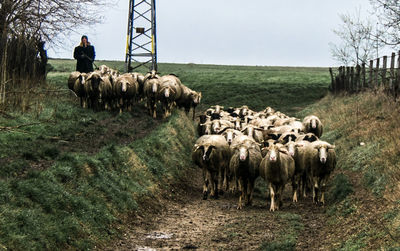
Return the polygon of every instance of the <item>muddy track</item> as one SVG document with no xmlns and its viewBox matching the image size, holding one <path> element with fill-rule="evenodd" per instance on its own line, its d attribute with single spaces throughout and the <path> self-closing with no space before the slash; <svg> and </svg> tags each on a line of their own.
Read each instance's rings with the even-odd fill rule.
<svg viewBox="0 0 400 251">
<path fill-rule="evenodd" d="M 326 235 L 324 208 L 313 206 L 309 197 L 295 204 L 290 201 L 290 190 L 288 185 L 284 198 L 284 206 L 280 212 L 270 212 L 265 199 L 260 196 L 255 196 L 253 205 L 242 210 L 237 210 L 237 195 L 225 194 L 217 200 L 202 200 L 200 171 L 196 171 L 196 180 L 179 192 L 179 195 L 167 201 L 164 210 L 149 217 L 142 218 L 130 226 L 129 230 L 124 234 L 124 238 L 102 250 L 179 250 L 186 249 L 209 250 L 256 250 L 264 243 L 275 242 L 286 235 L 291 223 L 285 215 L 294 215 L 299 219 L 301 227 L 296 233 L 297 238 L 295 250 L 325 250 L 328 246 L 319 240 L 324 240 Z"/>
</svg>

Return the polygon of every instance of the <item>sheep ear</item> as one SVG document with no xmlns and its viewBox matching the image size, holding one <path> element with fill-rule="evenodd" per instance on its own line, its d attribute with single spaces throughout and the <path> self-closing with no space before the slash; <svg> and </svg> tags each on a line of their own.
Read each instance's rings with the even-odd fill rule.
<svg viewBox="0 0 400 251">
<path fill-rule="evenodd" d="M 195 143 L 193 152 L 196 152 L 200 147 L 200 146 L 196 144 Z"/>
<path fill-rule="evenodd" d="M 328 149 L 335 149 L 335 145 L 328 145 Z"/>
</svg>

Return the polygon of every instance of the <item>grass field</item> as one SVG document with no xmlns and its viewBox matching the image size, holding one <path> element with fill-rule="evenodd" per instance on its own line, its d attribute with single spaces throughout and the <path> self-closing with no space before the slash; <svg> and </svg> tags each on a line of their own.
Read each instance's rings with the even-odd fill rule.
<svg viewBox="0 0 400 251">
<path fill-rule="evenodd" d="M 0 115 L 0 213 L 0 247 L 12 249 L 89 249 L 99 243 L 103 243 L 121 233 L 119 229 L 129 217 L 142 209 L 143 205 L 154 202 L 164 188 L 180 179 L 193 167 L 190 158 L 190 149 L 196 137 L 194 123 L 182 112 L 174 112 L 172 117 L 165 121 L 148 116 L 143 104 L 138 104 L 133 112 L 120 115 L 108 112 L 96 112 L 80 108 L 74 95 L 67 90 L 66 81 L 75 64 L 74 60 L 50 60 L 51 70 L 47 77 L 47 85 L 38 87 L 36 99 L 31 99 L 26 113 L 10 109 Z M 235 106 L 247 105 L 256 111 L 270 106 L 289 115 L 296 115 L 300 118 L 311 113 L 321 116 L 328 125 L 325 140 L 348 146 L 344 137 L 345 129 L 337 118 L 347 119 L 339 112 L 346 109 L 350 115 L 351 106 L 334 111 L 330 104 L 336 102 L 335 98 L 324 98 L 328 91 L 329 73 L 326 68 L 308 68 L 174 64 L 159 64 L 160 74 L 174 73 L 179 76 L 184 84 L 203 94 L 200 111 L 212 105 Z M 346 173 L 337 179 L 333 189 L 338 194 L 332 201 L 340 197 L 331 215 L 343 213 L 340 206 L 353 191 Z M 375 173 L 366 173 L 366 184 L 378 194 L 383 194 L 382 185 L 386 180 L 378 179 Z M 294 244 L 297 228 L 291 227 L 291 236 L 279 238 L 279 245 Z M 365 156 L 362 152 L 367 150 L 353 146 L 350 148 L 338 148 L 342 156 L 348 156 L 345 150 Z M 102 61 L 96 64 L 106 64 L 123 72 L 123 62 Z M 346 157 L 340 162 L 341 169 L 351 164 L 351 157 Z M 394 221 L 398 219 L 397 210 L 388 215 Z M 286 218 L 299 220 L 297 214 Z M 351 103 L 351 99 L 345 99 L 338 102 Z M 379 139 L 370 144 L 380 144 Z M 327 113 L 336 115 L 328 118 Z M 369 145 L 371 152 L 374 145 Z"/>
</svg>

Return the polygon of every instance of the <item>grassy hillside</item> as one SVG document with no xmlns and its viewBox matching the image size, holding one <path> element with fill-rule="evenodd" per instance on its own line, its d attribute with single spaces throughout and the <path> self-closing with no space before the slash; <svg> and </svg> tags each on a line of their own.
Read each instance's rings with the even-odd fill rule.
<svg viewBox="0 0 400 251">
<path fill-rule="evenodd" d="M 77 99 L 67 90 L 66 83 L 69 72 L 73 70 L 75 62 L 71 60 L 49 60 L 53 70 L 48 75 L 47 85 L 38 87 L 35 97 L 27 105 L 27 111 L 23 114 L 16 110 L 3 111 L 0 116 L 0 201 L 0 246 L 12 249 L 53 249 L 62 248 L 85 249 L 106 241 L 117 233 L 117 227 L 126 221 L 128 217 L 142 208 L 144 202 L 156 199 L 161 190 L 177 180 L 192 168 L 190 157 L 190 149 L 195 139 L 193 123 L 181 112 L 176 112 L 168 121 L 154 120 L 147 115 L 143 104 L 138 104 L 133 112 L 120 115 L 107 112 L 95 112 L 79 107 Z M 175 73 L 190 87 L 203 93 L 203 108 L 216 104 L 228 106 L 240 106 L 245 104 L 256 110 L 270 106 L 287 113 L 292 114 L 319 100 L 326 94 L 329 81 L 328 71 L 321 68 L 298 68 L 163 64 L 159 64 L 159 70 L 162 74 Z M 123 62 L 98 62 L 98 66 L 103 63 L 123 71 Z"/>
<path fill-rule="evenodd" d="M 329 207 L 327 211 L 329 219 L 327 223 L 332 230 L 329 237 L 333 244 L 332 248 L 343 250 L 375 250 L 383 248 L 390 250 L 398 250 L 400 243 L 400 160 L 399 139 L 400 127 L 399 123 L 400 117 L 400 111 L 398 103 L 381 91 L 372 91 L 356 95 L 348 96 L 327 96 L 319 102 L 310 106 L 298 115 L 313 113 L 320 117 L 326 126 L 325 134 L 321 138 L 335 144 L 338 157 L 338 163 L 336 172 L 331 184 L 330 194 L 328 194 Z"/>
</svg>

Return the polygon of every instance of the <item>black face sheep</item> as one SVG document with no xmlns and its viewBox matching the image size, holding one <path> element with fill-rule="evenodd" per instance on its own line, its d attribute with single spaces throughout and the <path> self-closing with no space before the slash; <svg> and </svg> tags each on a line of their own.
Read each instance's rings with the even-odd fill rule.
<svg viewBox="0 0 400 251">
<path fill-rule="evenodd" d="M 230 156 L 230 151 L 229 146 L 224 137 L 220 135 L 204 135 L 196 141 L 193 150 L 192 155 L 192 159 L 195 164 L 202 168 L 203 172 L 203 199 L 207 199 L 210 189 L 210 196 L 218 199 L 219 186 L 222 186 L 224 174 L 229 164 Z"/>
<path fill-rule="evenodd" d="M 323 132 L 323 126 L 320 120 L 317 116 L 312 115 L 308 115 L 310 116 L 306 116 L 303 120 L 304 130 L 304 132 L 308 133 L 310 132 L 315 134 L 318 138 L 321 137 L 321 136 Z"/>
<path fill-rule="evenodd" d="M 335 146 L 323 141 L 318 140 L 311 143 L 308 148 L 308 156 L 309 162 L 307 174 L 309 182 L 312 187 L 313 195 L 313 199 L 314 203 L 319 203 L 324 204 L 324 194 L 326 186 L 327 181 L 331 173 L 334 169 L 336 165 L 336 154 L 334 150 Z"/>
<path fill-rule="evenodd" d="M 268 148 L 268 152 L 262 160 L 260 164 L 260 176 L 263 177 L 268 184 L 270 199 L 271 197 L 271 202 L 270 211 L 274 211 L 279 209 L 282 205 L 282 196 L 285 185 L 293 178 L 295 168 L 295 164 L 293 159 L 287 152 L 287 151 L 276 145 L 272 145 Z"/>
</svg>

